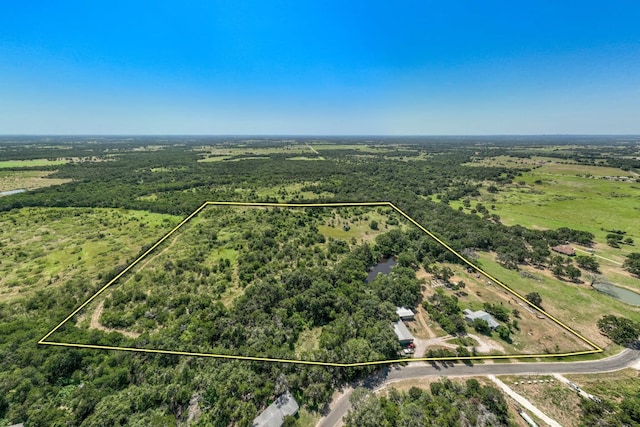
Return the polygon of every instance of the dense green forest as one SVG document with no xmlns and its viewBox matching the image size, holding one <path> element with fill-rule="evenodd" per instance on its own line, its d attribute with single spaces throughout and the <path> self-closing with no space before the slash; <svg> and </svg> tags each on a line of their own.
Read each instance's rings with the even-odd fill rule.
<svg viewBox="0 0 640 427">
<path fill-rule="evenodd" d="M 86 328 L 88 319 L 76 318 L 56 333 L 58 340 L 106 345 L 214 351 L 327 361 L 360 361 L 395 357 L 399 348 L 390 325 L 396 304 L 415 307 L 422 301 L 413 266 L 432 267 L 436 262 L 459 262 L 457 258 L 426 235 L 384 212 L 355 208 L 347 213 L 371 233 L 370 239 L 341 239 L 322 232 L 337 212 L 319 209 L 246 211 L 210 210 L 190 226 L 184 242 L 198 241 L 202 244 L 159 255 L 149 269 L 132 272 L 114 291 L 105 293 L 100 321 L 106 327 L 135 334 Z M 350 202 L 388 200 L 448 242 L 457 251 L 495 251 L 505 267 L 548 262 L 552 246 L 567 242 L 592 243 L 592 233 L 563 227 L 551 231 L 504 225 L 488 210 L 473 215 L 451 207 L 447 202 L 463 200 L 488 187 L 512 183 L 526 168 L 468 165 L 473 160 L 504 154 L 512 141 L 455 139 L 326 140 L 320 155 L 304 154 L 312 160 L 291 160 L 300 153 L 286 153 L 291 143 L 274 138 L 249 141 L 231 138 L 140 138 L 126 141 L 115 138 L 55 138 L 44 140 L 4 138 L 0 141 L 1 161 L 33 159 L 66 159 L 64 164 L 36 167 L 72 182 L 0 198 L 1 233 L 13 226 L 9 219 L 26 208 L 117 208 L 184 217 L 208 200 L 267 202 Z M 25 421 L 28 426 L 199 425 L 250 425 L 253 418 L 281 392 L 289 388 L 306 411 L 322 410 L 336 387 L 373 372 L 373 368 L 344 369 L 319 366 L 205 359 L 201 358 L 37 346 L 37 341 L 172 227 L 172 219 L 139 235 L 137 254 L 124 251 L 116 265 L 99 271 L 79 270 L 67 274 L 63 283 L 0 302 L 0 426 Z M 608 149 L 586 145 L 571 152 L 580 162 L 632 169 L 639 167 L 631 145 Z M 443 394 L 458 392 L 443 390 L 396 396 L 399 403 L 377 403 L 390 416 L 418 405 L 426 416 Z M 365 286 L 366 270 L 382 256 L 392 255 L 404 261 L 392 273 Z M 467 384 L 461 391 L 497 404 L 492 412 L 501 425 L 509 424 L 495 391 Z M 211 161 L 203 147 L 227 150 L 241 145 L 246 152 L 227 155 L 224 160 Z M 529 148 L 547 141 L 522 141 L 518 155 L 529 156 Z M 315 334 L 317 346 L 301 346 L 299 338 Z M 34 168 L 8 164 L 1 170 L 17 173 Z M 477 405 L 464 408 L 466 416 L 480 416 Z M 451 420 L 460 419 L 460 409 L 451 409 Z M 567 156 L 566 152 L 549 152 L 547 156 Z"/>
</svg>

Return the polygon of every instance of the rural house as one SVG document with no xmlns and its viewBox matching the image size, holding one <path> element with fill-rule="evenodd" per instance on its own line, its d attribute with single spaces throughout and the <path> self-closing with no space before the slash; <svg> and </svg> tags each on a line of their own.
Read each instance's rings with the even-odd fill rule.
<svg viewBox="0 0 640 427">
<path fill-rule="evenodd" d="M 470 323 L 477 319 L 485 320 L 491 329 L 497 328 L 500 324 L 494 319 L 492 315 L 484 311 L 480 310 L 474 312 L 468 309 L 463 310 L 465 320 Z"/>
</svg>

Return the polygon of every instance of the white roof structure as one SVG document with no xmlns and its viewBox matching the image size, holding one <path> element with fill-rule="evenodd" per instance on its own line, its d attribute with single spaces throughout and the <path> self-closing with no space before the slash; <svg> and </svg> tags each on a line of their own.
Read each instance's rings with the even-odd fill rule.
<svg viewBox="0 0 640 427">
<path fill-rule="evenodd" d="M 288 390 L 287 392 L 281 395 L 259 415 L 253 420 L 252 427 L 281 427 L 286 416 L 294 416 L 298 411 L 300 407 Z"/>
<path fill-rule="evenodd" d="M 408 342 L 406 341 L 413 342 L 414 338 L 409 331 L 403 322 L 401 320 L 394 323 L 394 331 L 396 334 L 400 342 Z"/>
<path fill-rule="evenodd" d="M 411 310 L 404 307 L 397 307 L 396 312 L 401 319 L 413 319 L 415 315 L 415 313 Z"/>
<path fill-rule="evenodd" d="M 473 312 L 469 309 L 465 309 L 463 313 L 465 318 L 468 322 L 472 322 L 477 319 L 485 320 L 488 324 L 491 329 L 497 328 L 500 324 L 494 319 L 492 315 L 486 312 L 481 310 Z"/>
</svg>

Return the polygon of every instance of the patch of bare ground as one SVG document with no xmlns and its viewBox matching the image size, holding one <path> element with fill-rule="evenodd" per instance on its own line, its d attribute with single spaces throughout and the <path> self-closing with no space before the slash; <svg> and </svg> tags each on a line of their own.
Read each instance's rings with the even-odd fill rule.
<svg viewBox="0 0 640 427">
<path fill-rule="evenodd" d="M 566 385 L 550 376 L 529 376 L 523 375 L 519 376 L 500 377 L 501 380 L 516 392 L 530 401 L 543 412 L 560 423 L 562 426 L 571 427 L 579 425 L 579 417 L 576 415 L 580 413 L 579 405 L 580 401 L 578 394 Z"/>
<path fill-rule="evenodd" d="M 18 189 L 30 190 L 68 183 L 72 181 L 71 179 L 49 178 L 50 175 L 57 171 L 11 171 L 10 173 L 4 172 L 0 175 L 0 192 Z"/>
<path fill-rule="evenodd" d="M 135 332 L 123 330 L 118 329 L 108 328 L 104 326 L 100 323 L 100 317 L 104 309 L 104 301 L 100 301 L 95 309 L 92 313 L 89 328 L 99 330 L 106 332 L 116 332 L 131 338 L 136 338 L 140 336 L 140 334 Z"/>
</svg>

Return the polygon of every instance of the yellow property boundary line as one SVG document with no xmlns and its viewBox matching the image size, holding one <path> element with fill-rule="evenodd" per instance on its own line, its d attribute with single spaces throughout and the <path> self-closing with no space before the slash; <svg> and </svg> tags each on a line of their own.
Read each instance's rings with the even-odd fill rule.
<svg viewBox="0 0 640 427">
<path fill-rule="evenodd" d="M 465 361 L 489 359 L 512 359 L 553 358 L 602 353 L 603 349 L 558 319 L 531 303 L 523 296 L 498 280 L 467 259 L 392 203 L 388 202 L 315 203 L 268 203 L 228 202 L 221 201 L 217 202 L 205 202 L 124 269 L 77 308 L 42 338 L 37 343 L 41 345 L 107 350 L 115 350 L 153 354 L 162 354 L 184 356 L 193 356 L 265 362 L 275 362 L 338 367 L 352 367 L 388 364 L 403 362 L 458 361 Z M 590 350 L 562 353 L 470 356 L 466 357 L 406 358 L 354 363 L 337 363 L 303 360 L 218 354 L 124 347 L 48 341 L 48 338 L 79 312 L 117 281 L 183 226 L 197 215 L 206 207 L 211 205 L 216 206 L 299 208 L 317 207 L 321 208 L 334 207 L 377 206 L 390 207 L 444 247 L 469 266 L 532 308 L 548 318 L 581 341 L 593 348 Z"/>
</svg>

